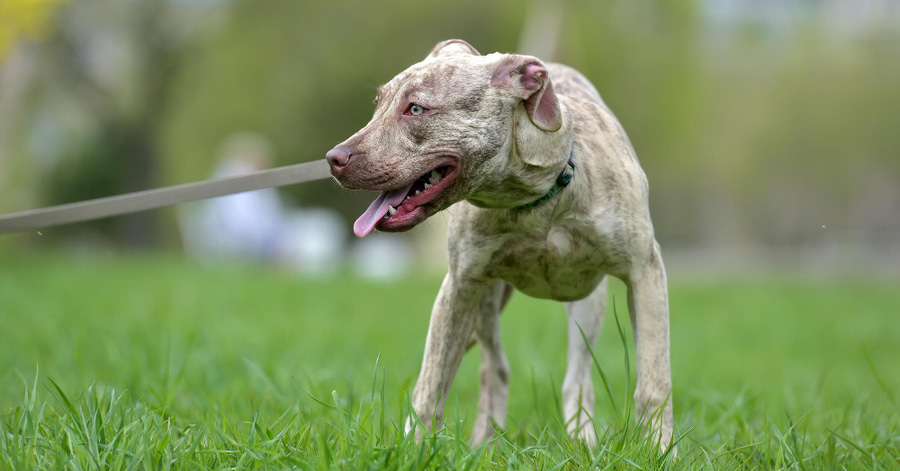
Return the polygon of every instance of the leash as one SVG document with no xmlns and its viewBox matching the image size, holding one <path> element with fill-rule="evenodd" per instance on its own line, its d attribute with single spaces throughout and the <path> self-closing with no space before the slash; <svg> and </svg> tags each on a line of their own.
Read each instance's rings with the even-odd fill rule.
<svg viewBox="0 0 900 471">
<path fill-rule="evenodd" d="M 20 232 L 60 225 L 86 221 L 153 209 L 198 200 L 262 189 L 289 185 L 330 178 L 330 169 L 324 159 L 304 163 L 264 170 L 242 175 L 178 185 L 45 208 L 26 211 L 0 216 L 0 233 Z"/>
<path fill-rule="evenodd" d="M 575 168 L 573 161 L 574 147 L 574 140 L 566 166 L 557 178 L 554 184 L 546 194 L 531 202 L 514 208 L 518 210 L 535 208 L 541 205 L 555 196 L 555 195 L 569 184 L 573 177 Z"/>
<path fill-rule="evenodd" d="M 178 185 L 79 202 L 20 212 L 0 216 L 0 233 L 22 232 L 55 226 L 111 217 L 194 201 L 267 188 L 284 186 L 330 178 L 330 169 L 324 159 L 265 170 L 237 176 Z M 514 209 L 532 209 L 548 201 L 569 184 L 573 177 L 575 167 L 573 161 L 574 141 L 567 164 L 548 192 L 534 201 L 517 207 Z"/>
</svg>

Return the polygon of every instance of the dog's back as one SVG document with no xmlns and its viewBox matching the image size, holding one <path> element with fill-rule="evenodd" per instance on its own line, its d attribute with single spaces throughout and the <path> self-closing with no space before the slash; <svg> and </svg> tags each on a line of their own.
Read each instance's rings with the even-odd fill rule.
<svg viewBox="0 0 900 471">
<path fill-rule="evenodd" d="M 575 69 L 566 65 L 557 63 L 547 63 L 547 67 L 555 93 L 577 99 L 592 101 L 599 104 L 605 108 L 606 106 L 597 90 L 586 77 Z"/>
</svg>

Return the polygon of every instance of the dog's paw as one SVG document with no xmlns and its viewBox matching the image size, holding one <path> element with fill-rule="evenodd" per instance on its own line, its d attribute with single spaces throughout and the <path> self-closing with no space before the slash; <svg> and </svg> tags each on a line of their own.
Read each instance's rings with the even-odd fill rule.
<svg viewBox="0 0 900 471">
<path fill-rule="evenodd" d="M 650 427 L 645 428 L 644 432 L 651 441 L 658 449 L 660 454 L 664 454 L 671 448 L 670 454 L 673 459 L 677 458 L 678 452 L 678 448 L 672 444 L 674 436 L 671 428 L 654 423 L 652 428 Z"/>
<path fill-rule="evenodd" d="M 405 422 L 404 429 L 404 436 L 408 436 L 414 433 L 414 439 L 416 443 L 421 442 L 423 438 L 423 434 L 421 428 L 421 424 L 417 424 L 413 417 L 408 417 Z"/>
<path fill-rule="evenodd" d="M 589 421 L 578 424 L 573 423 L 568 426 L 568 432 L 571 438 L 576 441 L 582 442 L 590 448 L 593 448 L 597 446 L 597 438 L 596 433 L 590 421 Z"/>
<path fill-rule="evenodd" d="M 472 432 L 472 439 L 471 444 L 472 448 L 476 448 L 492 438 L 496 435 L 495 427 L 497 426 L 495 422 L 485 415 L 478 417 L 475 422 L 475 425 Z"/>
</svg>

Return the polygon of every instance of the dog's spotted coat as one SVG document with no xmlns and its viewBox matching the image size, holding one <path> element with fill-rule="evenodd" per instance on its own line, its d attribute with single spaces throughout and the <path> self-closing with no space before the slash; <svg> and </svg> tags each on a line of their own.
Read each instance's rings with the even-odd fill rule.
<svg viewBox="0 0 900 471">
<path fill-rule="evenodd" d="M 580 331 L 593 343 L 598 336 L 606 304 L 606 274 L 626 282 L 637 355 L 636 411 L 663 446 L 671 442 L 673 430 L 666 275 L 648 210 L 648 182 L 624 130 L 586 78 L 568 66 L 542 62 L 534 57 L 504 54 L 481 55 L 464 41 L 450 40 L 438 44 L 425 60 L 410 67 L 379 89 L 375 113 L 370 123 L 328 154 L 336 179 L 347 188 L 389 191 L 401 189 L 436 167 L 449 169 L 446 185 L 420 205 L 409 203 L 400 216 L 386 215 L 375 227 L 385 231 L 407 230 L 436 212 L 454 205 L 449 217 L 449 268 L 433 308 L 421 372 L 413 393 L 413 407 L 427 428 L 439 425 L 445 400 L 462 357 L 473 335 L 482 351 L 481 390 L 473 441 L 479 444 L 505 423 L 510 370 L 500 342 L 499 315 L 514 288 L 530 296 L 565 302 L 568 313 L 568 366 L 563 385 L 563 408 L 570 434 L 592 444 L 596 438 L 589 424 L 594 404 L 590 356 Z M 577 172 L 568 187 L 537 208 L 515 209 L 545 195 L 565 166 L 570 153 Z M 414 117 L 408 111 L 414 103 L 427 111 Z"/>
</svg>

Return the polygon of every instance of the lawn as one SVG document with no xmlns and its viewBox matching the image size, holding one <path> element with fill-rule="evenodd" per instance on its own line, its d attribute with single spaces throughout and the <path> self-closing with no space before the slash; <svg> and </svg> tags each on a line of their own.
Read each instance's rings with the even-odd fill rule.
<svg viewBox="0 0 900 471">
<path fill-rule="evenodd" d="M 348 275 L 325 280 L 297 278 L 259 268 L 203 268 L 169 257 L 43 256 L 18 255 L 0 260 L 0 469 L 193 469 L 197 468 L 406 469 L 900 469 L 900 289 L 896 280 L 804 280 L 781 276 L 734 279 L 686 279 L 670 273 L 670 290 L 675 419 L 680 439 L 677 459 L 657 454 L 627 417 L 634 357 L 621 282 L 610 289 L 627 342 L 624 346 L 611 304 L 595 351 L 609 388 L 596 373 L 598 448 L 590 449 L 564 436 L 558 392 L 565 369 L 565 314 L 561 305 L 515 294 L 503 317 L 504 340 L 512 371 L 509 422 L 492 445 L 472 450 L 467 444 L 477 405 L 478 350 L 468 354 L 448 398 L 446 428 L 418 444 L 401 434 L 401 425 L 419 366 L 431 304 L 440 283 L 440 276 L 419 276 L 387 284 L 361 280 Z"/>
</svg>

